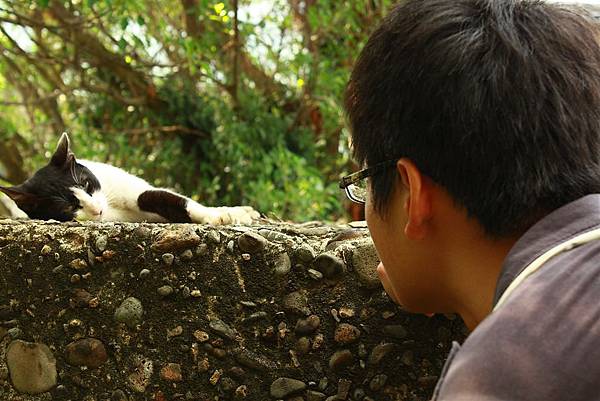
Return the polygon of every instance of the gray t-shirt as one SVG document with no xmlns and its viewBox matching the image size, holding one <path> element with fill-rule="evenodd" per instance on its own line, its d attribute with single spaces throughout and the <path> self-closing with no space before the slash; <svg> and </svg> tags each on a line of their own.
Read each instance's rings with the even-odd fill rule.
<svg viewBox="0 0 600 401">
<path fill-rule="evenodd" d="M 555 401 L 600 400 L 600 239 L 559 254 L 551 259 L 539 270 L 523 282 L 500 308 L 488 316 L 470 335 L 461 347 L 455 343 L 434 393 L 434 401 L 517 401 L 521 400 L 542 401 Z M 519 239 L 506 258 L 498 281 L 494 300 L 495 304 L 515 277 L 528 265 L 549 249 L 577 235 L 600 227 L 600 194 L 586 196 L 555 211 L 537 223 Z"/>
</svg>

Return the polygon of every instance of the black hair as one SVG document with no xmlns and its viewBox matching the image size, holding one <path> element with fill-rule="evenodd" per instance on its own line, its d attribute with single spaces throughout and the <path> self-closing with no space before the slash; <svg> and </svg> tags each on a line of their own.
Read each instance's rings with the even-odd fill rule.
<svg viewBox="0 0 600 401">
<path fill-rule="evenodd" d="M 538 1 L 516 0 L 405 0 L 393 9 L 369 39 L 355 66 L 346 90 L 345 105 L 351 131 L 355 157 L 360 164 L 371 165 L 386 159 L 410 158 L 424 174 L 446 189 L 453 199 L 481 224 L 487 234 L 497 237 L 513 234 L 525 229 L 546 213 L 587 194 L 600 192 L 600 61 L 599 30 L 592 18 L 574 10 Z M 373 202 L 378 213 L 384 214 L 397 176 L 395 168 L 371 178 Z"/>
</svg>

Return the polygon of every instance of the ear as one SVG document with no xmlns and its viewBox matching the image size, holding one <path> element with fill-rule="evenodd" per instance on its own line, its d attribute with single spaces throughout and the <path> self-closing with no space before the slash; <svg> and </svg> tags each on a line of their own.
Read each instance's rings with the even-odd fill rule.
<svg viewBox="0 0 600 401">
<path fill-rule="evenodd" d="M 7 195 L 9 197 L 21 208 L 29 206 L 29 207 L 33 206 L 39 202 L 39 197 L 36 195 L 25 191 L 18 187 L 13 187 L 9 188 L 0 186 L 0 191 Z"/>
<path fill-rule="evenodd" d="M 63 167 L 73 162 L 75 159 L 74 155 L 71 150 L 70 144 L 70 140 L 67 133 L 63 133 L 60 138 L 56 149 L 49 163 L 57 167 Z"/>
<path fill-rule="evenodd" d="M 432 207 L 433 183 L 425 176 L 420 171 L 412 161 L 403 157 L 398 161 L 396 166 L 403 185 L 406 190 L 405 202 L 404 207 L 407 213 L 407 222 L 404 230 L 407 237 L 417 240 L 424 238 L 427 234 L 430 227 L 429 223 L 432 216 Z"/>
</svg>

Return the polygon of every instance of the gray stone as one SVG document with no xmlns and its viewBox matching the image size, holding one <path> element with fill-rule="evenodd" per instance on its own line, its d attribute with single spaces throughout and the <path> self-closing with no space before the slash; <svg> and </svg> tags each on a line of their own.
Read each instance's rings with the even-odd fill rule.
<svg viewBox="0 0 600 401">
<path fill-rule="evenodd" d="M 308 269 L 308 274 L 312 279 L 316 280 L 320 280 L 324 277 L 322 273 L 317 270 L 313 269 Z"/>
<path fill-rule="evenodd" d="M 153 366 L 153 361 L 146 358 L 142 356 L 136 356 L 134 362 L 135 364 L 131 370 L 129 370 L 133 372 L 127 378 L 129 388 L 136 392 L 141 393 L 145 391 L 147 386 L 150 384 L 150 380 L 154 371 Z"/>
<path fill-rule="evenodd" d="M 316 256 L 316 253 L 312 247 L 308 244 L 304 243 L 299 246 L 295 251 L 295 256 L 302 262 L 308 264 L 312 262 Z"/>
<path fill-rule="evenodd" d="M 10 343 L 6 354 L 6 358 L 11 379 L 13 386 L 20 392 L 31 394 L 38 394 L 48 391 L 56 385 L 57 379 L 56 360 L 46 344 L 25 342 L 20 340 L 15 340 Z"/>
<path fill-rule="evenodd" d="M 143 308 L 142 304 L 138 299 L 133 297 L 129 297 L 123 301 L 119 307 L 115 310 L 114 318 L 117 322 L 126 324 L 130 328 L 134 328 L 137 324 L 141 323 L 143 314 Z"/>
<path fill-rule="evenodd" d="M 238 245 L 240 249 L 244 252 L 252 254 L 261 252 L 265 249 L 268 242 L 264 237 L 257 233 L 250 231 L 242 234 L 238 239 Z"/>
<path fill-rule="evenodd" d="M 233 351 L 234 359 L 240 364 L 248 368 L 253 369 L 259 371 L 267 371 L 277 369 L 277 365 L 270 360 L 262 356 L 252 352 L 244 348 L 240 348 Z"/>
<path fill-rule="evenodd" d="M 306 384 L 302 381 L 290 378 L 282 377 L 275 380 L 271 385 L 270 389 L 270 393 L 273 398 L 278 399 L 286 398 L 292 395 L 297 394 L 301 392 L 306 388 Z"/>
<path fill-rule="evenodd" d="M 10 338 L 14 340 L 22 338 L 24 334 L 23 332 L 20 328 L 16 327 L 11 327 L 13 328 L 8 329 L 6 333 Z"/>
<path fill-rule="evenodd" d="M 352 265 L 360 280 L 367 288 L 376 288 L 382 285 L 381 284 L 376 271 L 377 266 L 379 263 L 379 258 L 377 254 L 373 243 L 371 239 L 367 238 L 359 242 L 353 250 L 351 259 Z"/>
<path fill-rule="evenodd" d="M 217 319 L 210 320 L 209 326 L 212 330 L 221 336 L 233 340 L 236 338 L 236 332 L 231 327 L 221 320 Z"/>
<path fill-rule="evenodd" d="M 289 256 L 286 251 L 278 256 L 275 262 L 275 275 L 278 276 L 283 276 L 288 274 L 291 270 L 291 261 Z"/>
<path fill-rule="evenodd" d="M 206 241 L 211 244 L 215 245 L 219 245 L 221 242 L 221 235 L 218 231 L 214 230 L 210 230 L 206 235 Z"/>
<path fill-rule="evenodd" d="M 150 270 L 146 269 L 142 269 L 139 274 L 139 278 L 142 279 L 143 279 L 150 275 Z"/>
<path fill-rule="evenodd" d="M 315 269 L 322 273 L 325 278 L 331 278 L 344 272 L 345 270 L 345 265 L 343 261 L 338 257 L 334 254 L 330 252 L 325 252 L 316 257 L 313 264 L 314 264 Z"/>
</svg>

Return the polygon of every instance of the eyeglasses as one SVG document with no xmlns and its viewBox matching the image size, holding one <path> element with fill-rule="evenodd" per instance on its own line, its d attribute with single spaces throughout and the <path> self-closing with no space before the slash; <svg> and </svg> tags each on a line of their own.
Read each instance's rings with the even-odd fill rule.
<svg viewBox="0 0 600 401">
<path fill-rule="evenodd" d="M 367 183 L 364 179 L 382 172 L 386 168 L 396 163 L 396 159 L 392 160 L 387 160 L 344 177 L 340 179 L 339 186 L 340 188 L 345 190 L 346 194 L 351 201 L 361 204 L 366 204 L 366 196 L 368 191 L 367 187 Z"/>
</svg>

